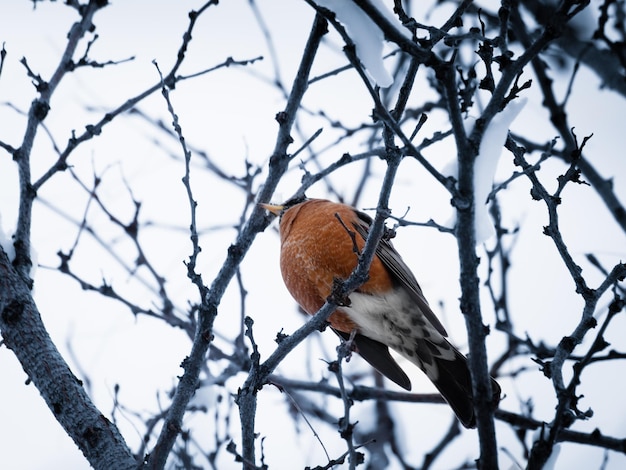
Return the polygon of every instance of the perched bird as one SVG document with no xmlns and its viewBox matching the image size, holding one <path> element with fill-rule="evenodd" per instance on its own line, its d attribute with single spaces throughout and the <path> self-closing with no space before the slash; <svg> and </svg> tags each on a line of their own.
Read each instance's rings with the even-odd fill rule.
<svg viewBox="0 0 626 470">
<path fill-rule="evenodd" d="M 392 381 L 407 390 L 411 389 L 410 380 L 390 354 L 388 348 L 393 349 L 421 369 L 435 385 L 465 427 L 475 427 L 471 380 L 467 359 L 445 339 L 447 332 L 430 308 L 413 274 L 389 241 L 389 237 L 382 237 L 369 270 L 369 279 L 349 296 L 348 300 L 331 314 L 328 320 L 333 330 L 346 340 L 354 330 L 354 349 L 375 368 Z M 283 205 L 260 204 L 267 210 L 280 217 L 279 231 L 281 244 L 280 267 L 286 287 L 297 302 L 307 313 L 313 315 L 321 308 L 331 293 L 335 279 L 347 279 L 358 263 L 358 256 L 364 246 L 372 220 L 369 216 L 347 205 L 326 200 L 300 197 L 288 201 Z M 494 407 L 499 403 L 500 387 L 493 378 L 491 383 Z"/>
</svg>

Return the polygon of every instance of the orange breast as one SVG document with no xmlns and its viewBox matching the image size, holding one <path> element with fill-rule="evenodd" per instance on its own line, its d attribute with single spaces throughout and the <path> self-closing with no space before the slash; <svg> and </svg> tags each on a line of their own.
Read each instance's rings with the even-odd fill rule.
<svg viewBox="0 0 626 470">
<path fill-rule="evenodd" d="M 314 314 L 322 306 L 332 290 L 334 278 L 347 279 L 358 263 L 358 255 L 355 251 L 354 242 L 347 229 L 353 230 L 352 222 L 358 221 L 358 217 L 349 206 L 322 200 L 311 200 L 291 208 L 283 214 L 280 226 L 281 240 L 281 269 L 284 281 L 292 296 L 307 313 Z M 384 292 L 392 288 L 391 278 L 379 258 L 375 256 L 370 268 L 370 279 L 357 290 L 373 294 Z M 340 311 L 334 311 L 329 320 L 332 326 L 340 331 L 349 332 L 356 328 L 356 324 Z M 354 237 L 359 253 L 365 245 L 361 236 L 355 233 Z M 343 224 L 339 221 L 335 214 L 339 216 Z"/>
</svg>

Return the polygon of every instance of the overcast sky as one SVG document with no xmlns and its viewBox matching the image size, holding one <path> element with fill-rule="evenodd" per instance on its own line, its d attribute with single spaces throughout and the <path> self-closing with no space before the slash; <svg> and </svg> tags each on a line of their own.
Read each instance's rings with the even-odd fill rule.
<svg viewBox="0 0 626 470">
<path fill-rule="evenodd" d="M 124 405 L 140 412 L 159 409 L 155 389 L 162 394 L 174 384 L 190 345 L 184 334 L 143 316 L 136 318 L 122 305 L 79 290 L 77 283 L 48 268 L 58 266 L 57 251 L 71 248 L 87 199 L 77 182 L 66 173 L 55 176 L 42 190 L 34 211 L 33 242 L 40 266 L 35 277 L 35 298 L 51 335 L 77 375 L 90 373 L 93 399 L 105 415 L 113 408 L 113 386 L 119 382 Z M 264 60 L 245 67 L 223 69 L 180 83 L 171 95 L 189 144 L 205 151 L 227 171 L 243 176 L 246 160 L 265 169 L 278 129 L 273 116 L 284 107 L 284 95 L 273 86 L 275 67 L 288 90 L 314 15 L 305 2 L 257 2 L 274 37 L 276 63 L 246 1 L 223 2 L 202 16 L 180 74 L 192 74 L 221 63 L 229 57 L 242 61 L 264 56 Z M 101 69 L 84 69 L 69 75 L 55 94 L 46 124 L 53 141 L 41 131 L 32 158 L 35 179 L 55 161 L 54 145 L 64 147 L 70 135 L 159 81 L 154 61 L 166 72 L 172 65 L 188 22 L 187 12 L 202 3 L 195 1 L 169 2 L 115 1 L 96 15 L 97 38 L 89 57 L 100 61 L 134 59 Z M 189 225 L 188 206 L 181 180 L 184 171 L 177 143 L 139 116 L 120 116 L 101 135 L 77 149 L 70 162 L 80 178 L 90 183 L 95 172 L 105 176 L 99 194 L 121 215 L 132 217 L 132 197 L 142 201 L 142 220 L 153 223 L 142 242 L 160 270 L 171 274 L 167 288 L 182 310 L 195 295 L 186 278 L 183 262 L 191 252 L 184 230 Z M 549 239 L 540 232 L 547 221 L 544 206 L 529 199 L 527 181 L 520 180 L 501 196 L 507 224 L 521 226 L 509 280 L 516 288 L 509 299 L 516 319 L 516 332 L 554 345 L 577 325 L 582 304 Z M 0 79 L 0 139 L 17 147 L 24 133 L 25 113 L 36 93 L 19 59 L 25 56 L 31 69 L 46 79 L 51 75 L 65 46 L 67 31 L 77 16 L 61 2 L 46 2 L 36 7 L 24 0 L 0 6 L 0 40 L 8 51 Z M 10 351 L 1 347 L 2 393 L 0 403 L 0 452 L 4 468 L 88 468 L 85 460 L 54 419 Z M 603 88 L 593 73 L 581 68 L 567 111 L 579 137 L 594 133 L 586 148 L 600 174 L 613 180 L 619 200 L 626 201 L 623 118 L 626 108 L 623 98 Z M 401 228 L 395 242 L 449 331 L 452 341 L 466 352 L 464 322 L 458 312 L 458 271 L 454 238 L 431 229 Z M 249 293 L 247 314 L 255 318 L 255 335 L 264 358 L 272 352 L 277 330 L 293 331 L 303 322 L 281 281 L 278 266 L 278 237 L 272 229 L 260 235 L 241 269 Z M 593 286 L 602 278 L 584 259 L 584 253 L 594 253 L 609 266 L 626 257 L 625 238 L 591 188 L 573 185 L 566 190 L 560 214 L 565 240 Z M 205 248 L 200 259 L 205 282 L 210 283 L 236 233 L 228 228 L 238 221 L 245 193 L 228 183 L 198 171 L 193 183 Z M 593 407 L 595 418 L 574 428 L 587 433 L 597 427 L 610 436 L 626 436 L 623 364 L 590 367 L 583 377 L 581 408 Z M 449 195 L 414 161 L 406 161 L 401 168 L 391 202 L 394 214 L 402 215 L 410 207 L 410 220 L 450 221 Z M 371 99 L 352 71 L 313 86 L 303 104 L 315 113 L 324 103 L 347 128 L 371 114 Z M 294 456 L 299 466 L 319 463 L 320 447 L 307 429 L 296 436 L 276 435 L 277 416 L 290 422 L 284 399 L 276 390 L 262 394 L 258 425 L 268 456 L 300 447 Z M 86 235 L 73 268 L 95 283 L 104 278 L 140 302 L 151 302 L 151 288 L 110 257 L 105 247 Z M 393 408 L 406 428 L 406 445 L 416 466 L 450 424 L 450 412 L 442 407 L 399 404 Z M 323 125 L 324 131 L 315 144 L 329 161 L 365 148 L 365 142 L 332 148 L 339 134 L 322 119 L 313 116 L 301 123 L 292 151 Z M 15 227 L 18 189 L 15 164 L 6 153 L 0 155 L 0 213 L 5 232 Z M 511 127 L 539 141 L 549 141 L 554 135 L 534 89 L 529 90 L 529 100 Z M 538 372 L 516 382 L 502 380 L 506 397 L 500 406 L 518 412 L 518 398 L 553 396 L 549 382 Z M 220 305 L 224 313 L 217 318 L 218 343 L 225 344 L 239 332 L 239 295 L 234 285 Z M 601 468 L 603 451 L 571 445 L 564 450 L 555 468 Z M 345 64 L 336 36 L 326 43 L 312 73 L 313 77 Z M 132 265 L 132 248 L 101 215 L 90 220 L 101 229 L 103 238 Z M 475 457 L 476 435 L 465 432 L 438 469 Z M 425 153 L 437 168 L 444 168 L 455 154 L 450 138 Z M 147 115 L 170 122 L 163 98 L 157 92 L 138 107 Z M 275 203 L 290 196 L 298 187 L 302 173 L 295 167 L 280 185 Z M 118 424 L 133 450 L 142 437 L 130 418 L 118 415 Z M 507 425 L 498 424 L 499 444 L 518 456 L 521 451 Z M 616 319 L 606 338 L 623 352 L 625 319 Z M 553 415 L 554 399 L 535 401 L 535 417 L 548 419 Z M 348 171 L 331 177 L 332 184 L 349 194 L 352 182 Z M 375 207 L 378 187 L 370 186 L 360 201 L 362 208 Z M 513 170 L 510 155 L 505 152 L 495 179 L 506 177 Z M 280 372 L 305 379 L 308 373 L 287 360 Z M 626 456 L 610 453 L 606 469 L 625 468 Z M 434 114 L 423 130 L 425 137 L 440 129 L 442 121 Z M 411 377 L 417 391 L 433 391 L 417 371 Z M 565 167 L 549 161 L 543 170 L 554 179 Z M 324 442 L 333 452 L 342 450 L 334 434 L 326 434 Z M 366 404 L 355 407 L 362 426 L 368 426 Z M 554 70 L 560 92 L 564 92 L 568 75 Z M 327 332 L 323 339 L 326 351 L 332 351 L 337 339 Z M 323 183 L 311 188 L 310 195 L 329 197 Z M 245 377 L 241 374 L 226 384 L 234 394 Z M 503 348 L 505 338 L 491 335 L 488 347 Z M 269 468 L 295 468 L 284 462 L 272 461 Z M 350 367 L 366 367 L 361 360 L 352 360 Z M 383 165 L 375 161 L 374 168 L 382 178 Z M 239 468 L 226 459 L 223 468 Z M 525 365 L 537 369 L 529 357 Z M 322 348 L 311 353 L 322 358 Z M 215 396 L 202 395 L 211 404 Z"/>
</svg>

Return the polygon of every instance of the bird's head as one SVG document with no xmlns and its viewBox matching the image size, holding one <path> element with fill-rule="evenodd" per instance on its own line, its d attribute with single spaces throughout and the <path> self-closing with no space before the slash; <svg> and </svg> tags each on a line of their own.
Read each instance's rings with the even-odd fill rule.
<svg viewBox="0 0 626 470">
<path fill-rule="evenodd" d="M 295 196 L 282 204 L 278 204 L 260 203 L 259 205 L 274 215 L 280 217 L 289 209 L 297 205 L 309 200 L 306 196 L 303 195 Z"/>
</svg>

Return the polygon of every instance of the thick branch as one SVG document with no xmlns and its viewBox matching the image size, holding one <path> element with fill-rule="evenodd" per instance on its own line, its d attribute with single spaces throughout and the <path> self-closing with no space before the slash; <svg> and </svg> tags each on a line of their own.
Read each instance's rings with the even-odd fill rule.
<svg viewBox="0 0 626 470">
<path fill-rule="evenodd" d="M 10 263 L 4 251 L 0 247 L 0 329 L 4 343 L 17 357 L 29 378 L 40 393 L 56 419 L 66 432 L 74 441 L 94 469 L 134 469 L 137 463 L 118 430 L 94 405 L 84 389 L 80 380 L 73 374 L 54 345 L 44 326 L 37 308 L 32 298 L 29 286 Z"/>
<path fill-rule="evenodd" d="M 20 273 L 26 280 L 32 264 L 30 258 L 30 240 L 32 204 L 36 196 L 36 191 L 31 182 L 31 176 L 30 157 L 35 138 L 40 124 L 46 117 L 50 108 L 50 101 L 53 93 L 68 70 L 68 66 L 81 39 L 92 27 L 92 19 L 96 11 L 102 6 L 100 2 L 91 1 L 83 11 L 81 20 L 75 23 L 70 30 L 65 50 L 55 72 L 49 82 L 44 82 L 39 76 L 35 83 L 40 95 L 32 103 L 29 111 L 25 134 L 20 148 L 15 151 L 13 156 L 18 165 L 20 184 L 20 202 L 15 240 L 16 257 L 14 263 Z M 22 62 L 26 67 L 29 75 L 32 73 L 23 58 Z"/>
</svg>

